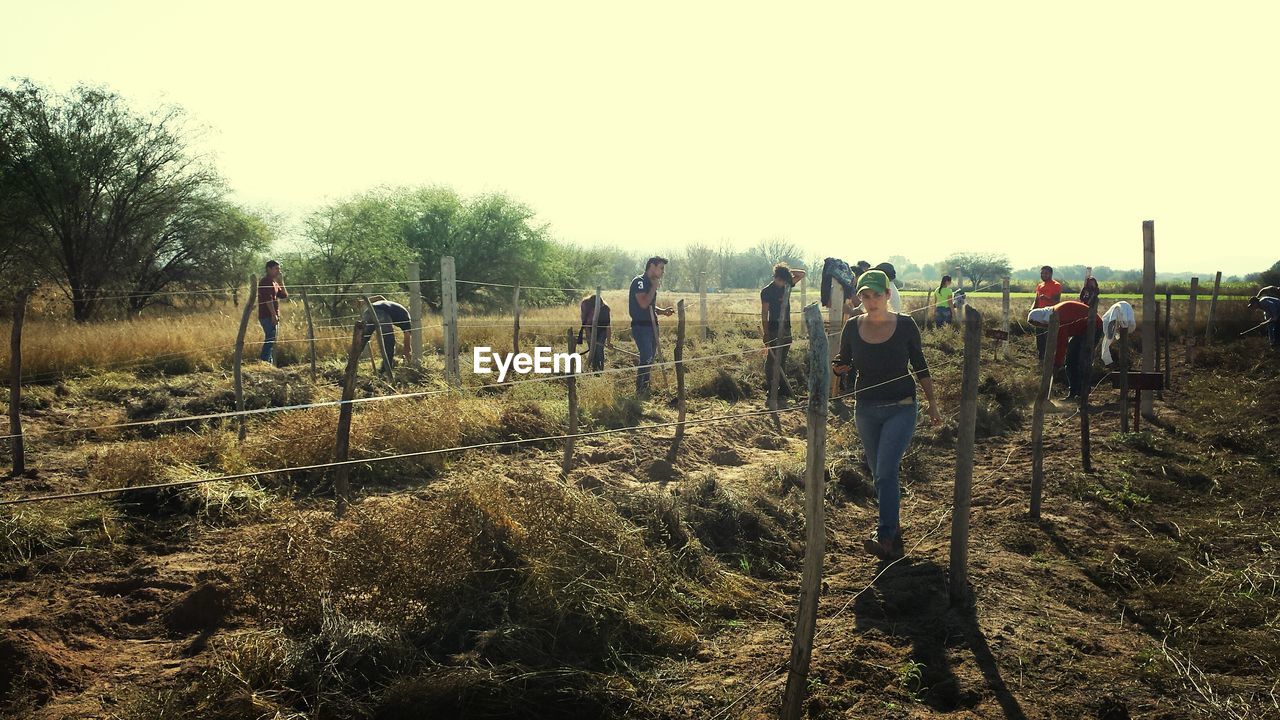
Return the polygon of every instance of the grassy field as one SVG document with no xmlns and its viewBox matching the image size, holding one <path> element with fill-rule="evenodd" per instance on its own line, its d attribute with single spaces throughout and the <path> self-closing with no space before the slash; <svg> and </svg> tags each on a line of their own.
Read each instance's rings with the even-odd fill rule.
<svg viewBox="0 0 1280 720">
<path fill-rule="evenodd" d="M 377 380 L 363 360 L 357 393 L 368 398 L 403 391 L 439 394 L 355 406 L 351 440 L 356 501 L 346 519 L 332 518 L 332 473 L 288 472 L 188 488 L 0 508 L 0 712 L 9 717 L 222 718 L 607 718 L 762 717 L 775 716 L 796 602 L 803 533 L 803 415 L 691 425 L 679 458 L 667 462 L 670 428 L 579 439 L 576 469 L 561 479 L 556 442 L 379 461 L 387 455 L 554 435 L 569 427 L 564 386 L 558 380 L 493 388 L 464 368 L 465 391 L 446 392 L 437 354 L 420 369 L 402 368 L 392 384 Z M 880 568 L 859 550 L 877 512 L 848 408 L 834 407 L 828 430 L 828 559 L 807 709 L 810 717 L 1266 717 L 1275 710 L 1274 668 L 1280 660 L 1280 528 L 1274 477 L 1280 466 L 1267 429 L 1280 418 L 1270 387 L 1277 366 L 1256 337 L 1227 344 L 1225 335 L 1251 318 L 1220 308 L 1224 343 L 1200 350 L 1194 366 L 1175 353 L 1175 383 L 1141 433 L 1121 434 L 1102 390 L 1094 423 L 1096 473 L 1080 472 L 1076 416 L 1056 402 L 1046 428 L 1046 516 L 1041 524 L 1026 520 L 1029 407 L 1038 382 L 1032 343 L 1015 322 L 1010 360 L 983 358 L 974 475 L 971 609 L 949 607 L 946 574 L 961 340 L 956 329 L 925 330 L 925 347 L 948 424 L 920 427 L 903 467 L 907 562 Z M 68 432 L 89 426 L 174 418 L 232 409 L 227 341 L 234 342 L 237 316 L 208 311 L 87 327 L 35 321 L 27 367 L 47 375 L 25 387 L 23 409 L 32 474 L 0 481 L 2 498 L 183 480 L 328 462 L 334 455 L 334 407 L 256 415 L 242 444 L 231 422 L 217 420 Z M 690 329 L 690 419 L 752 411 L 764 404 L 756 298 L 743 293 L 711 297 L 708 340 Z M 674 373 L 656 372 L 654 398 L 636 401 L 629 355 L 612 351 L 609 374 L 579 381 L 581 430 L 606 430 L 674 420 Z M 336 399 L 348 335 L 327 327 L 318 383 L 311 382 L 301 344 L 284 344 L 281 367 L 246 364 L 246 404 L 259 409 Z M 560 345 L 577 320 L 575 306 L 523 312 L 522 345 Z M 462 314 L 462 345 L 511 346 L 509 316 Z M 785 368 L 793 386 L 804 387 L 803 340 Z M 285 341 L 300 334 L 297 304 L 286 307 Z M 980 297 L 973 304 L 996 325 L 1000 300 Z M 620 318 L 625 296 L 606 294 Z M 428 321 L 427 342 L 437 345 L 440 331 Z M 632 347 L 621 326 L 614 343 Z"/>
</svg>

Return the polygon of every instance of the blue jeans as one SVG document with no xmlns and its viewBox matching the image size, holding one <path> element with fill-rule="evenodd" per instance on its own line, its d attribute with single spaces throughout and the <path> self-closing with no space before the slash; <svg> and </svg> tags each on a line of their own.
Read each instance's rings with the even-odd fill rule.
<svg viewBox="0 0 1280 720">
<path fill-rule="evenodd" d="M 899 530 L 901 494 L 899 480 L 899 466 L 913 436 L 918 416 L 918 404 L 913 401 L 909 404 L 878 405 L 871 402 L 858 401 L 855 406 L 855 424 L 863 445 L 868 465 L 871 469 L 877 491 L 879 512 L 877 535 L 882 542 L 892 540 Z"/>
<path fill-rule="evenodd" d="M 264 362 L 273 363 L 273 349 L 277 333 L 277 322 L 272 318 L 260 318 L 259 320 L 264 332 L 264 341 L 260 356 L 260 360 Z"/>
<path fill-rule="evenodd" d="M 636 394 L 647 392 L 649 388 L 652 368 L 648 367 L 653 361 L 656 351 L 656 337 L 653 326 L 648 325 L 633 325 L 631 331 L 639 353 L 636 381 Z"/>
<path fill-rule="evenodd" d="M 394 368 L 396 346 L 394 334 L 394 330 L 390 325 L 382 328 L 383 347 L 385 350 L 385 358 L 381 360 L 379 372 L 384 373 L 389 371 L 388 362 L 392 363 L 389 367 Z M 378 331 L 376 327 L 370 326 L 363 337 L 362 349 L 370 343 L 371 339 Z M 377 355 L 379 351 L 374 350 L 374 354 Z"/>
<path fill-rule="evenodd" d="M 1065 362 L 1068 385 L 1070 394 L 1074 396 L 1080 396 L 1087 383 L 1092 383 L 1092 354 L 1091 349 L 1086 350 L 1086 340 L 1081 334 L 1071 338 L 1068 342 Z M 1095 337 L 1095 346 L 1098 341 Z"/>
<path fill-rule="evenodd" d="M 951 308 L 937 307 L 935 310 L 935 326 L 942 327 L 951 323 L 952 313 Z"/>
</svg>

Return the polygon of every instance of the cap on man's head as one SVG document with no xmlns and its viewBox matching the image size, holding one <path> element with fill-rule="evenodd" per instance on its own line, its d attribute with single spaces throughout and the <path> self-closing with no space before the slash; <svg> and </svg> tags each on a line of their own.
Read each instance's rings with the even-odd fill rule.
<svg viewBox="0 0 1280 720">
<path fill-rule="evenodd" d="M 894 266 L 886 261 L 875 266 L 874 269 L 884 272 L 890 280 L 896 279 L 896 272 Z"/>
<path fill-rule="evenodd" d="M 265 265 L 266 268 L 279 267 L 279 262 L 275 260 L 268 260 Z"/>
<path fill-rule="evenodd" d="M 859 267 L 865 269 L 871 267 L 870 263 L 864 260 L 860 260 L 855 264 Z"/>
<path fill-rule="evenodd" d="M 889 282 L 889 278 L 883 271 L 873 269 L 866 272 L 859 276 L 857 288 L 854 294 L 860 294 L 865 290 L 871 290 L 879 294 L 883 294 L 888 292 Z"/>
</svg>

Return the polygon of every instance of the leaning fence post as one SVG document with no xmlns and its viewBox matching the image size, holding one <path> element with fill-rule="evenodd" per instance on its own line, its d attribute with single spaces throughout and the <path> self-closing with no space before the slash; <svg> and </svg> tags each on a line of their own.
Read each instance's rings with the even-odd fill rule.
<svg viewBox="0 0 1280 720">
<path fill-rule="evenodd" d="M 1171 384 L 1171 351 L 1170 322 L 1173 308 L 1172 303 L 1172 293 L 1167 291 L 1165 297 L 1164 334 L 1164 388 L 1169 388 Z"/>
<path fill-rule="evenodd" d="M 778 325 L 775 337 L 775 346 L 768 348 L 768 352 L 772 358 L 773 371 L 770 379 L 770 386 L 768 404 L 770 410 L 779 410 L 779 388 L 784 371 L 782 364 L 783 350 L 781 346 L 782 342 L 791 343 L 790 303 L 791 288 L 789 284 L 784 290 L 784 298 L 778 320 Z M 781 433 L 781 425 L 780 416 L 775 412 L 772 416 L 772 421 L 776 431 Z"/>
<path fill-rule="evenodd" d="M 1129 430 L 1128 416 L 1129 366 L 1129 345 L 1128 328 L 1121 323 L 1119 330 L 1119 348 L 1118 359 L 1120 375 L 1120 392 L 1119 403 L 1121 432 L 1126 434 Z"/>
<path fill-rule="evenodd" d="M 335 470 L 335 515 L 340 518 L 344 515 L 349 496 L 349 466 L 345 463 L 348 458 L 349 440 L 355 385 L 355 380 L 363 342 L 364 324 L 362 320 L 357 320 L 354 325 L 352 341 L 343 378 L 342 402 L 340 406 L 335 443 L 335 460 L 338 464 Z"/>
<path fill-rule="evenodd" d="M 831 285 L 828 327 L 827 331 L 836 337 L 836 342 L 829 342 L 830 338 L 823 342 L 829 349 L 829 360 L 834 360 L 839 347 L 839 337 L 843 330 L 844 310 L 844 291 L 843 286 L 838 280 L 832 279 Z M 835 384 L 839 379 L 829 373 L 831 386 L 828 391 L 830 395 L 836 395 Z"/>
<path fill-rule="evenodd" d="M 1045 406 L 1048 402 L 1052 385 L 1055 358 L 1058 342 L 1058 334 L 1060 319 L 1056 311 L 1052 313 L 1047 332 L 1045 355 L 1042 364 L 1042 374 L 1040 387 L 1034 403 L 1032 433 L 1033 457 L 1033 469 L 1031 489 L 1030 517 L 1036 520 L 1040 519 L 1040 510 L 1043 479 L 1043 460 L 1044 454 L 1043 437 Z"/>
<path fill-rule="evenodd" d="M 10 355 L 10 388 L 9 415 L 13 469 L 12 473 L 15 477 L 25 472 L 25 452 L 20 410 L 21 402 L 21 389 L 22 361 L 21 340 L 27 302 L 32 290 L 28 287 L 19 290 L 15 295 L 14 317 L 11 332 Z"/>
<path fill-rule="evenodd" d="M 927 329 L 936 329 L 936 306 L 933 300 L 934 291 L 930 290 L 926 293 L 925 306 L 925 320 L 924 324 Z"/>
<path fill-rule="evenodd" d="M 311 375 L 313 384 L 317 381 L 317 376 L 316 353 L 314 327 L 307 291 L 305 288 L 301 288 L 301 295 L 307 327 L 307 336 L 309 347 L 309 358 Z"/>
<path fill-rule="evenodd" d="M 420 269 L 418 262 L 412 262 L 408 264 L 410 310 L 411 316 L 411 349 L 412 355 L 411 362 L 416 365 L 420 365 L 423 361 L 423 330 L 422 326 L 423 314 Z"/>
<path fill-rule="evenodd" d="M 242 374 L 242 364 L 244 344 L 248 324 L 251 313 L 257 303 L 257 275 L 250 275 L 248 299 L 244 307 L 240 324 L 238 330 L 233 363 L 234 369 L 234 393 L 239 425 L 238 434 L 238 440 L 242 442 L 247 434 L 243 389 Z"/>
<path fill-rule="evenodd" d="M 807 450 L 805 479 L 806 547 L 795 633 L 790 655 L 789 668 L 782 712 L 782 720 L 801 720 L 818 609 L 825 542 L 824 509 L 824 480 L 826 433 L 831 369 L 828 357 L 828 343 L 819 307 L 815 304 L 805 308 L 803 317 L 810 337 L 806 442 Z M 842 312 L 842 304 L 833 300 L 833 310 Z"/>
<path fill-rule="evenodd" d="M 453 387 L 460 387 L 458 328 L 457 321 L 457 300 L 454 257 L 445 256 L 441 260 L 441 299 L 444 342 L 444 360 L 446 380 Z"/>
<path fill-rule="evenodd" d="M 394 378 L 392 351 L 389 352 L 386 345 L 386 338 L 385 334 L 389 330 L 384 330 L 382 322 L 378 316 L 368 295 L 362 297 L 376 329 L 375 335 L 379 350 L 379 354 L 382 358 L 386 371 L 384 373 Z M 375 376 L 380 373 L 375 367 Z M 372 358 L 372 348 L 371 350 L 371 360 Z"/>
<path fill-rule="evenodd" d="M 1090 393 L 1092 385 L 1093 351 L 1097 329 L 1094 322 L 1096 314 L 1098 299 L 1096 295 L 1090 300 L 1087 316 L 1083 350 L 1087 357 L 1083 362 L 1083 367 L 1078 371 L 1083 374 L 1084 382 L 1080 390 L 1080 416 L 1082 467 L 1085 472 L 1092 472 L 1091 460 Z"/>
<path fill-rule="evenodd" d="M 1003 277 L 1001 282 L 1002 286 L 1002 330 L 1004 333 L 1005 339 L 1002 344 L 1003 355 L 1004 359 L 1008 359 L 1009 352 L 1010 306 L 1010 277 Z"/>
<path fill-rule="evenodd" d="M 1193 277 L 1191 280 L 1188 302 L 1187 327 L 1185 331 L 1186 357 L 1186 363 L 1189 364 L 1193 361 L 1193 350 L 1195 342 L 1195 331 L 1196 309 L 1199 281 L 1199 277 Z"/>
<path fill-rule="evenodd" d="M 520 294 L 521 288 L 517 284 L 513 291 L 513 338 L 512 351 L 513 355 L 520 353 L 520 319 L 521 309 Z"/>
<path fill-rule="evenodd" d="M 802 308 L 807 305 L 807 295 L 806 291 L 807 285 L 807 273 L 806 276 L 801 278 L 800 283 L 800 299 Z M 797 335 L 800 337 L 807 337 L 806 332 L 806 327 L 802 320 L 802 322 L 799 327 L 799 332 Z"/>
<path fill-rule="evenodd" d="M 1160 372 L 1162 365 L 1162 347 L 1160 335 L 1160 326 L 1162 314 L 1162 304 L 1158 300 L 1155 304 L 1155 328 L 1154 365 L 1151 371 Z M 1153 397 L 1163 399 L 1163 390 L 1155 392 Z M 1167 314 L 1167 308 L 1165 308 L 1165 314 Z"/>
<path fill-rule="evenodd" d="M 681 299 L 677 304 L 678 323 L 677 328 L 677 337 L 674 354 L 674 358 L 676 370 L 678 423 L 676 429 L 675 436 L 667 456 L 667 460 L 670 464 L 675 462 L 685 432 L 686 400 L 685 369 L 683 363 L 683 352 L 686 334 L 685 315 L 685 300 Z"/>
<path fill-rule="evenodd" d="M 567 347 L 570 358 L 566 359 L 566 378 L 568 405 L 568 428 L 562 464 L 562 475 L 567 477 L 572 468 L 572 464 L 575 442 L 575 436 L 578 432 L 578 399 L 576 383 L 576 375 L 571 357 L 576 351 L 576 339 L 573 329 L 567 329 Z M 581 370 L 580 364 L 578 370 Z"/>
<path fill-rule="evenodd" d="M 968 598 L 967 573 L 969 524 L 979 375 L 982 316 L 974 308 L 965 308 L 963 371 L 956 455 L 954 502 L 950 548 L 949 587 L 950 602 L 954 606 L 962 606 Z"/>
<path fill-rule="evenodd" d="M 708 333 L 707 326 L 708 321 L 707 314 L 706 279 L 706 271 L 700 272 L 700 288 L 699 292 L 700 296 L 699 303 L 700 341 L 706 343 Z"/>
<path fill-rule="evenodd" d="M 1221 280 L 1222 271 L 1216 271 L 1214 284 L 1207 316 L 1205 336 L 1205 343 L 1206 347 L 1211 343 L 1213 335 L 1213 325 L 1215 318 Z"/>
<path fill-rule="evenodd" d="M 1154 230 L 1154 221 L 1148 220 L 1142 222 L 1144 263 L 1143 270 L 1143 306 L 1141 331 L 1142 335 L 1142 372 L 1147 373 L 1156 372 L 1157 320 L 1158 307 L 1155 301 L 1155 278 L 1156 274 Z M 1149 418 L 1154 414 L 1152 393 L 1147 393 L 1142 396 L 1141 413 Z"/>
</svg>

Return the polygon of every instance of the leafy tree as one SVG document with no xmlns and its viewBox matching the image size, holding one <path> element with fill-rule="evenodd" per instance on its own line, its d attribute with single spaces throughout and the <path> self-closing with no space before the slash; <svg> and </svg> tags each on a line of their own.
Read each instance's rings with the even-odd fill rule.
<svg viewBox="0 0 1280 720">
<path fill-rule="evenodd" d="M 312 213 L 304 222 L 305 252 L 291 258 L 286 270 L 293 264 L 298 270 L 291 272 L 295 282 L 300 278 L 304 283 L 330 285 L 337 294 L 368 290 L 365 284 L 405 276 L 405 264 L 412 254 L 404 239 L 405 228 L 414 220 L 394 194 L 384 190 L 376 190 L 339 201 Z M 317 304 L 331 313 L 338 305 L 351 305 L 317 294 Z"/>
<path fill-rule="evenodd" d="M 970 282 L 972 290 L 976 290 L 983 286 L 987 281 L 1009 274 L 1012 268 L 1006 255 L 997 253 L 953 253 L 943 261 L 944 267 L 950 270 L 958 267 L 963 277 Z"/>
<path fill-rule="evenodd" d="M 1245 276 L 1245 280 L 1249 282 L 1255 282 L 1264 285 L 1280 285 L 1280 261 L 1277 261 L 1267 270 L 1257 273 L 1252 273 Z"/>
<path fill-rule="evenodd" d="M 57 284 L 71 300 L 74 319 L 85 322 L 96 314 L 108 292 L 125 284 L 130 264 L 140 256 L 139 245 L 152 241 L 154 231 L 216 183 L 216 175 L 187 150 L 182 110 L 169 106 L 144 115 L 132 112 L 118 95 L 103 89 L 79 86 L 63 97 L 24 80 L 12 88 L 0 88 L 0 175 L 3 185 L 0 208 L 3 230 L 15 244 L 29 249 L 34 271 Z"/>
<path fill-rule="evenodd" d="M 129 249 L 133 256 L 127 270 L 129 311 L 136 313 L 166 296 L 158 294 L 172 288 L 195 289 L 225 287 L 241 282 L 254 264 L 257 257 L 269 249 L 274 236 L 266 219 L 214 196 L 197 196 L 183 203 L 170 215 L 153 218 L 155 225 L 142 227 L 136 240 Z"/>
</svg>

